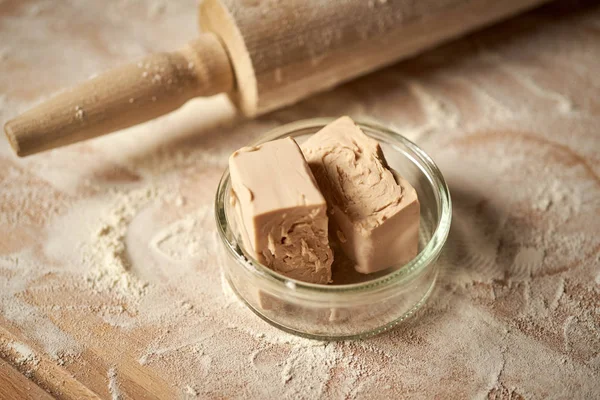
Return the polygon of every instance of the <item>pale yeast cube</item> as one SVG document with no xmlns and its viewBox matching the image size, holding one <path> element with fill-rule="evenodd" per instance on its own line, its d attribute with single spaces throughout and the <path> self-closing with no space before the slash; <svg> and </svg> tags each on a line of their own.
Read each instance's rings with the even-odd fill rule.
<svg viewBox="0 0 600 400">
<path fill-rule="evenodd" d="M 328 222 L 326 201 L 321 193 L 297 143 L 291 137 L 265 143 L 259 146 L 243 148 L 233 153 L 229 160 L 232 188 L 234 193 L 238 217 L 246 248 L 259 262 L 288 277 L 307 282 L 325 284 L 330 282 L 333 257 L 328 241 Z"/>
</svg>

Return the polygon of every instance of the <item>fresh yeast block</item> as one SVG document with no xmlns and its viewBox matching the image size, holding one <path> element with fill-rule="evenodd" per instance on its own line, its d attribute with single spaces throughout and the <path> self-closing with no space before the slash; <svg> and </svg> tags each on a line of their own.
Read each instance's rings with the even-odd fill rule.
<svg viewBox="0 0 600 400">
<path fill-rule="evenodd" d="M 418 251 L 418 238 L 420 207 L 415 189 L 405 180 L 390 170 L 377 141 L 369 137 L 348 117 L 342 117 L 331 123 L 315 134 L 302 145 L 302 150 L 309 165 L 328 204 L 331 222 L 330 229 L 338 237 L 341 246 L 346 255 L 356 262 L 355 270 L 362 273 L 373 273 L 397 264 L 405 263 L 415 257 Z"/>
<path fill-rule="evenodd" d="M 297 143 L 291 137 L 265 143 L 259 146 L 243 148 L 233 153 L 229 160 L 232 187 L 236 200 L 236 207 L 246 247 L 259 262 L 288 277 L 311 283 L 328 284 L 331 279 L 331 265 L 333 261 L 333 255 L 328 242 L 328 228 L 327 205 L 325 199 L 321 193 Z"/>
</svg>

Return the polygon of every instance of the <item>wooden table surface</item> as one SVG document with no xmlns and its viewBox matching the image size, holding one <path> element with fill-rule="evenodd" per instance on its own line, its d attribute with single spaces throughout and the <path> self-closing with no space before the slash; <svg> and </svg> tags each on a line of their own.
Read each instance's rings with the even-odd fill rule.
<svg viewBox="0 0 600 400">
<path fill-rule="evenodd" d="M 600 399 L 600 7 L 567 1 L 552 4 L 289 107 L 251 121 L 238 116 L 224 97 L 193 101 L 172 115 L 113 135 L 25 159 L 14 157 L 6 140 L 0 140 L 0 398 L 109 398 L 480 398 L 503 399 L 537 398 Z M 450 236 L 442 258 L 442 276 L 432 299 L 418 315 L 393 331 L 364 341 L 325 343 L 296 338 L 267 325 L 243 306 L 223 283 L 212 212 L 214 190 L 231 152 L 275 126 L 298 119 L 345 115 L 387 123 L 426 149 L 444 172 L 453 195 L 454 217 Z M 125 60 L 178 46 L 197 34 L 195 1 L 90 1 L 0 0 L 0 123 L 61 89 Z"/>
</svg>

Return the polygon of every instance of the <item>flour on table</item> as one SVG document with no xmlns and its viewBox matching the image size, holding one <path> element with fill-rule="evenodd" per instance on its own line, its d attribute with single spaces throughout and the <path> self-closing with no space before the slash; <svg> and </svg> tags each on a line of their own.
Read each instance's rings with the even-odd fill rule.
<svg viewBox="0 0 600 400">
<path fill-rule="evenodd" d="M 600 310 L 600 281 L 597 233 L 600 192 L 597 145 L 598 99 L 600 53 L 596 44 L 600 13 L 595 8 L 579 13 L 557 12 L 550 8 L 503 24 L 252 121 L 239 118 L 225 96 L 191 101 L 175 113 L 125 131 L 29 158 L 16 159 L 5 140 L 0 142 L 0 273 L 1 352 L 17 369 L 31 371 L 33 379 L 44 379 L 40 371 L 50 365 L 114 398 L 130 396 L 141 388 L 130 388 L 127 359 L 154 381 L 163 398 L 370 398 L 434 397 L 445 398 L 539 398 L 541 392 L 569 398 L 593 398 L 600 390 Z M 379 120 L 421 144 L 441 168 L 450 186 L 454 214 L 450 236 L 442 255 L 439 282 L 428 306 L 396 329 L 364 341 L 324 343 L 293 336 L 268 325 L 239 301 L 221 273 L 224 261 L 212 213 L 215 190 L 230 153 L 278 125 L 307 117 L 348 115 Z M 67 3 L 33 0 L 14 9 L 20 24 L 0 23 L 0 110 L 1 123 L 48 97 L 54 91 L 128 59 L 178 46 L 196 35 L 195 1 L 167 2 L 163 0 Z M 152 80 L 158 73 L 142 64 L 139 73 Z M 23 333 L 17 338 L 5 338 L 4 329 Z M 98 368 L 99 374 L 89 374 L 86 368 Z M 85 109 L 70 110 L 85 117 Z"/>
<path fill-rule="evenodd" d="M 25 344 L 17 342 L 8 343 L 8 347 L 18 353 L 18 356 L 14 359 L 21 364 L 30 363 L 35 366 L 35 365 L 39 364 L 39 359 L 30 347 Z"/>
<path fill-rule="evenodd" d="M 107 375 L 108 379 L 108 389 L 111 396 L 112 400 L 121 400 L 122 398 L 121 392 L 120 392 L 116 369 L 112 366 L 108 371 Z"/>
<path fill-rule="evenodd" d="M 90 244 L 84 251 L 84 263 L 95 266 L 85 279 L 95 291 L 114 291 L 114 293 L 139 299 L 147 290 L 148 284 L 140 281 L 128 272 L 129 262 L 125 245 L 125 237 L 129 222 L 141 208 L 146 205 L 156 196 L 156 192 L 150 188 L 145 188 L 123 195 L 118 196 L 108 215 L 101 222 Z"/>
</svg>

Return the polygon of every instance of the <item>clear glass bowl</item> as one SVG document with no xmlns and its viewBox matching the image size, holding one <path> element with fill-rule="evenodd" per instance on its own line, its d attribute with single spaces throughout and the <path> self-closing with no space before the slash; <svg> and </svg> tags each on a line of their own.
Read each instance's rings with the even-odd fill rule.
<svg viewBox="0 0 600 400">
<path fill-rule="evenodd" d="M 367 275 L 363 282 L 341 285 L 312 284 L 290 279 L 270 269 L 248 256 L 236 228 L 233 208 L 230 203 L 230 179 L 228 169 L 224 172 L 217 191 L 215 209 L 217 227 L 223 246 L 224 273 L 234 291 L 249 308 L 266 321 L 287 332 L 311 338 L 328 340 L 358 338 L 376 334 L 391 328 L 411 315 L 424 303 L 432 291 L 438 272 L 437 259 L 448 235 L 451 219 L 451 201 L 448 188 L 440 171 L 428 155 L 416 145 L 401 135 L 387 128 L 371 123 L 357 123 L 366 134 L 378 140 L 389 165 L 414 186 L 417 192 L 421 209 L 418 255 L 408 263 L 391 267 L 375 276 Z M 299 121 L 281 126 L 269 132 L 253 145 L 289 136 L 294 137 L 299 144 L 334 120 L 329 117 Z"/>
</svg>

